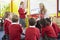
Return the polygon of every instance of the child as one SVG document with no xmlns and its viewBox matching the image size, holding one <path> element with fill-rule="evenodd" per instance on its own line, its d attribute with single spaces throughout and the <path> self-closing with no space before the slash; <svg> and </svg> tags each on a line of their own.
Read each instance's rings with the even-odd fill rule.
<svg viewBox="0 0 60 40">
<path fill-rule="evenodd" d="M 5 39 L 8 39 L 9 33 L 9 32 L 8 28 L 11 23 L 11 20 L 12 16 L 10 12 L 5 12 L 4 19 L 4 27 L 5 35 Z"/>
<path fill-rule="evenodd" d="M 40 25 L 40 20 L 38 20 L 36 26 L 40 31 L 40 36 L 41 36 L 41 34 L 42 29 Z M 39 38 L 41 39 L 39 40 L 42 40 L 42 37 Z"/>
<path fill-rule="evenodd" d="M 17 15 L 13 15 L 12 20 L 13 23 L 9 26 L 9 40 L 21 40 L 22 28 L 23 27 L 19 24 L 18 23 L 18 16 Z"/>
<path fill-rule="evenodd" d="M 40 20 L 38 20 L 36 26 L 39 30 L 40 28 L 40 33 L 41 31 Z"/>
<path fill-rule="evenodd" d="M 19 23 L 22 24 L 23 28 L 25 28 L 26 24 L 25 23 L 25 19 L 26 17 L 25 16 L 27 12 L 25 12 L 25 10 L 24 5 L 25 5 L 23 1 L 20 3 L 20 5 L 19 10 L 18 10 L 20 18 Z"/>
<path fill-rule="evenodd" d="M 52 26 L 50 26 L 50 25 L 45 19 L 41 19 L 40 21 L 41 23 L 40 24 L 42 28 L 42 36 L 43 40 L 56 40 L 56 35 L 54 30 Z"/>
<path fill-rule="evenodd" d="M 57 24 L 53 22 L 50 22 L 52 21 L 48 18 L 45 19 L 50 23 L 54 30 L 58 38 L 58 35 L 59 29 Z"/>
<path fill-rule="evenodd" d="M 29 21 L 29 27 L 26 29 L 25 40 L 39 40 L 40 36 L 40 32 L 38 28 L 35 27 L 36 21 L 32 18 L 30 18 Z"/>
</svg>

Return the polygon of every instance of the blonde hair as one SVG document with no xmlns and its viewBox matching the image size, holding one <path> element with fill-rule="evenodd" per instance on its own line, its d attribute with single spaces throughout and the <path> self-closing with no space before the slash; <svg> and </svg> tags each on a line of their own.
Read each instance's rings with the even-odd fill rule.
<svg viewBox="0 0 60 40">
<path fill-rule="evenodd" d="M 40 12 L 44 11 L 45 14 L 47 10 L 46 9 L 43 3 L 38 4 L 41 5 L 43 5 L 43 9 L 39 11 L 42 11 Z"/>
<path fill-rule="evenodd" d="M 41 10 L 41 14 L 43 11 L 44 13 L 45 14 L 47 10 Z"/>
</svg>

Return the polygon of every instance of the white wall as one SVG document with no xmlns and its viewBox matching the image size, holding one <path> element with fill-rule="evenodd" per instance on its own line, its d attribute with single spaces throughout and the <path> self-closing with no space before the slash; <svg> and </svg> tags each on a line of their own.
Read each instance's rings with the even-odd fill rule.
<svg viewBox="0 0 60 40">
<path fill-rule="evenodd" d="M 59 1 L 59 12 L 60 10 L 60 0 Z"/>
<path fill-rule="evenodd" d="M 12 1 L 10 0 L 0 0 L 1 3 L 6 4 L 8 4 Z"/>
<path fill-rule="evenodd" d="M 45 7 L 46 7 L 48 15 L 49 14 L 56 13 L 57 11 L 57 1 L 55 0 L 30 0 L 30 12 L 31 14 L 35 13 L 39 13 L 39 3 L 44 3 Z"/>
<path fill-rule="evenodd" d="M 0 4 L 1 10 L 3 8 L 4 10 L 4 6 L 9 5 L 9 3 L 12 1 L 10 0 L 0 0 L 1 6 Z"/>
</svg>

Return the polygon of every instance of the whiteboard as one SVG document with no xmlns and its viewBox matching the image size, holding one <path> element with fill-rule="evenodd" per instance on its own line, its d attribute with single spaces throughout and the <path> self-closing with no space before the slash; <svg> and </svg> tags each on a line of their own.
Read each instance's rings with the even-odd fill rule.
<svg viewBox="0 0 60 40">
<path fill-rule="evenodd" d="M 40 11 L 39 7 L 39 3 L 44 3 L 45 7 L 46 7 L 47 11 L 48 14 L 52 14 L 57 13 L 57 1 L 55 0 L 30 0 L 30 13 L 33 14 L 39 14 L 39 9 Z"/>
</svg>

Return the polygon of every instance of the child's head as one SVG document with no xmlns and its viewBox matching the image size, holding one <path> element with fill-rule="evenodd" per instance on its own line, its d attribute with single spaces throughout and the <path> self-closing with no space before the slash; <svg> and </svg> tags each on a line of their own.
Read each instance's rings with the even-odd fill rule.
<svg viewBox="0 0 60 40">
<path fill-rule="evenodd" d="M 40 22 L 40 20 L 38 20 L 36 26 L 37 28 L 41 29 Z"/>
<path fill-rule="evenodd" d="M 24 3 L 23 0 L 20 4 L 20 6 L 24 7 Z"/>
<path fill-rule="evenodd" d="M 17 15 L 13 15 L 12 18 L 12 22 L 18 22 L 18 16 Z"/>
<path fill-rule="evenodd" d="M 51 22 L 50 18 L 46 18 L 46 20 L 50 25 L 51 23 Z"/>
<path fill-rule="evenodd" d="M 30 26 L 34 26 L 36 24 L 36 20 L 34 18 L 30 18 L 29 20 L 29 24 Z"/>
<path fill-rule="evenodd" d="M 45 19 L 41 19 L 40 21 L 40 25 L 41 27 L 45 27 L 49 25 L 47 21 Z"/>
<path fill-rule="evenodd" d="M 12 14 L 11 12 L 5 12 L 4 18 L 8 18 L 11 19 L 12 17 L 11 13 Z"/>
</svg>

